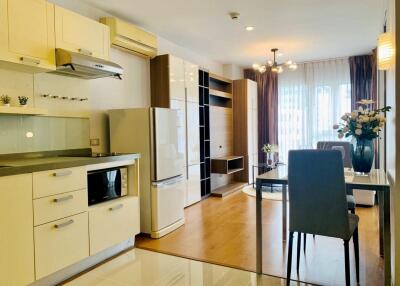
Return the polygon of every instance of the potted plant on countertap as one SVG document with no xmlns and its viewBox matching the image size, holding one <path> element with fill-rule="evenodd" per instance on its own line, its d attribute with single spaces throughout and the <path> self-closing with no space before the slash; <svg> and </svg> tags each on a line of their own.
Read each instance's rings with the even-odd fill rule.
<svg viewBox="0 0 400 286">
<path fill-rule="evenodd" d="M 29 98 L 25 96 L 18 96 L 18 100 L 21 107 L 26 107 L 27 105 L 27 101 L 28 103 Z"/>
<path fill-rule="evenodd" d="M 11 97 L 7 95 L 3 95 L 0 97 L 1 103 L 2 101 L 3 106 L 10 107 Z"/>
</svg>

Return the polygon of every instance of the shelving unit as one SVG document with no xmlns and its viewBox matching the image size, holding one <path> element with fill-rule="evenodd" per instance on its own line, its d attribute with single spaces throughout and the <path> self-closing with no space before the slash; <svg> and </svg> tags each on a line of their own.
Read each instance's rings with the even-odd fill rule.
<svg viewBox="0 0 400 286">
<path fill-rule="evenodd" d="M 233 96 L 232 93 L 233 89 L 232 85 L 232 81 L 223 77 L 219 76 L 215 74 L 210 74 L 209 86 L 210 104 L 210 105 L 215 106 L 228 108 L 232 108 L 232 100 Z"/>
<path fill-rule="evenodd" d="M 225 157 L 213 158 L 211 161 L 211 171 L 212 173 L 223 174 L 232 174 L 243 170 L 244 168 L 244 157 L 242 156 L 223 156 Z"/>
<path fill-rule="evenodd" d="M 47 115 L 48 113 L 47 109 L 31 107 L 10 107 L 0 106 L 0 114 L 17 115 Z"/>
<path fill-rule="evenodd" d="M 210 105 L 209 82 L 209 74 L 207 71 L 199 69 L 199 111 L 200 133 L 200 148 L 201 188 L 201 195 L 203 199 L 211 194 L 211 172 L 210 149 L 210 110 L 209 103 Z"/>
</svg>

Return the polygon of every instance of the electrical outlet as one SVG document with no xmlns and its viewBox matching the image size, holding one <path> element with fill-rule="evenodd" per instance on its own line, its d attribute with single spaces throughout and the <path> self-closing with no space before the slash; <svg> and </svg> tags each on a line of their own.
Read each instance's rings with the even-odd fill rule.
<svg viewBox="0 0 400 286">
<path fill-rule="evenodd" d="M 98 138 L 93 138 L 95 139 L 90 139 L 90 146 L 99 146 L 100 144 L 100 139 Z"/>
</svg>

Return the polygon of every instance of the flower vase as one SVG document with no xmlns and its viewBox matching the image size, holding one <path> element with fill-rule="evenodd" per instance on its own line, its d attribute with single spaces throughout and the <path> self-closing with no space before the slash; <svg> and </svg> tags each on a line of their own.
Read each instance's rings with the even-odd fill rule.
<svg viewBox="0 0 400 286">
<path fill-rule="evenodd" d="M 357 138 L 355 142 L 352 145 L 352 163 L 354 171 L 358 173 L 369 173 L 371 170 L 374 158 L 374 143 L 372 139 L 367 139 Z"/>
<path fill-rule="evenodd" d="M 271 168 L 275 167 L 273 166 L 274 164 L 274 156 L 273 156 L 274 154 L 269 152 L 267 153 L 266 154 L 266 163 L 267 167 Z"/>
</svg>

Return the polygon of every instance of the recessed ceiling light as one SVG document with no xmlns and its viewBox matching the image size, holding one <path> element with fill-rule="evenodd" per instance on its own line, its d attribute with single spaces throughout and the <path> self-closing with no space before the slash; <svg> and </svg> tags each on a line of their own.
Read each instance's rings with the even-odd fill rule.
<svg viewBox="0 0 400 286">
<path fill-rule="evenodd" d="M 248 31 L 252 31 L 256 28 L 253 26 L 247 26 L 245 29 Z"/>
</svg>

